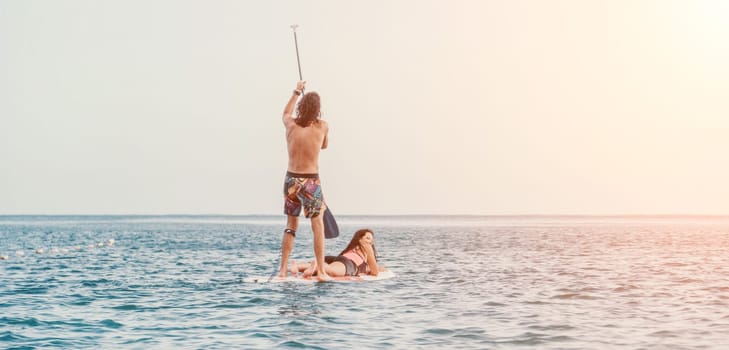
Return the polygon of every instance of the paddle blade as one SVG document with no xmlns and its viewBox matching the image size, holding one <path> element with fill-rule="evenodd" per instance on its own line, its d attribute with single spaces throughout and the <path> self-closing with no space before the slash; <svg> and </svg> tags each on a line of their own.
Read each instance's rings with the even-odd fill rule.
<svg viewBox="0 0 729 350">
<path fill-rule="evenodd" d="M 329 239 L 331 238 L 335 238 L 339 236 L 339 229 L 336 221 L 329 207 L 328 206 L 324 213 L 323 220 L 324 226 L 324 230 L 325 238 Z"/>
</svg>

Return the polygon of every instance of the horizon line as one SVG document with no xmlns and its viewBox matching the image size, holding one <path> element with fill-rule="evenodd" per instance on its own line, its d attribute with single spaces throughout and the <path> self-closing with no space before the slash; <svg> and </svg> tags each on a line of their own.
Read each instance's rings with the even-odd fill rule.
<svg viewBox="0 0 729 350">
<path fill-rule="evenodd" d="M 410 214 L 358 214 L 340 213 L 336 215 L 341 217 L 348 216 L 395 217 L 425 217 L 429 216 L 438 217 L 729 217 L 729 213 L 725 214 L 688 214 L 684 213 L 676 214 L 593 214 L 451 214 L 426 213 Z M 182 214 L 178 213 L 156 214 L 142 214 L 136 213 L 118 214 L 103 214 L 99 213 L 91 214 L 37 214 L 33 213 L 17 214 L 10 214 L 0 213 L 0 217 L 9 217 L 13 216 L 18 217 L 59 217 L 68 216 L 89 217 L 102 216 L 121 217 L 125 216 L 152 217 L 203 217 L 207 216 L 228 217 L 248 217 L 259 216 L 270 217 L 287 216 L 282 214 L 218 214 L 214 213 L 196 214 Z"/>
</svg>

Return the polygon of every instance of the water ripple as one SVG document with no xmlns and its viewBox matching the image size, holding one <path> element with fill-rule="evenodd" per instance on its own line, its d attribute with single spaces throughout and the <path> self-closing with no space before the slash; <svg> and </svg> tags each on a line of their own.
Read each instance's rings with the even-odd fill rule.
<svg viewBox="0 0 729 350">
<path fill-rule="evenodd" d="M 397 279 L 364 283 L 261 284 L 241 283 L 242 277 L 270 274 L 278 257 L 281 225 L 241 223 L 217 218 L 207 222 L 132 219 L 39 221 L 0 226 L 0 253 L 24 250 L 28 253 L 0 261 L 0 348 L 164 348 L 249 349 L 292 348 L 297 349 L 426 348 L 473 349 L 496 348 L 585 349 L 652 348 L 722 349 L 728 345 L 729 323 L 729 223 L 618 223 L 581 224 L 567 223 L 494 225 L 466 224 L 434 226 L 372 223 L 384 264 L 398 273 Z M 27 246 L 83 247 L 111 238 L 117 240 L 115 245 L 36 255 Z M 293 256 L 298 260 L 311 258 L 312 236 L 301 233 Z M 328 241 L 328 250 L 340 250 L 346 239 Z M 360 227 L 340 222 L 343 233 Z"/>
</svg>

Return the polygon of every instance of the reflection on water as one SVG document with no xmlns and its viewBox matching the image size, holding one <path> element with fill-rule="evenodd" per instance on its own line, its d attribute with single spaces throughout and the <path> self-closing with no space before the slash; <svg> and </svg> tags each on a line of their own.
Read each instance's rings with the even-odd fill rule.
<svg viewBox="0 0 729 350">
<path fill-rule="evenodd" d="M 280 304 L 278 308 L 278 313 L 283 316 L 291 316 L 295 317 L 300 316 L 313 316 L 321 314 L 317 300 L 317 293 L 320 291 L 314 290 L 312 292 L 312 287 L 307 288 L 293 283 L 289 284 L 285 284 L 279 291 L 281 294 Z M 320 289 L 327 287 L 322 285 L 314 287 Z"/>
</svg>

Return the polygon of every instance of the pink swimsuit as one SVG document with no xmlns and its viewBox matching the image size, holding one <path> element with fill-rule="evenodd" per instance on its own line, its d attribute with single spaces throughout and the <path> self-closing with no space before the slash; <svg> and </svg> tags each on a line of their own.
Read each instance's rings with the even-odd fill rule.
<svg viewBox="0 0 729 350">
<path fill-rule="evenodd" d="M 364 257 L 359 254 L 353 249 L 353 250 L 348 251 L 341 255 L 352 261 L 356 268 L 357 274 L 368 273 L 369 268 L 367 262 Z"/>
</svg>

